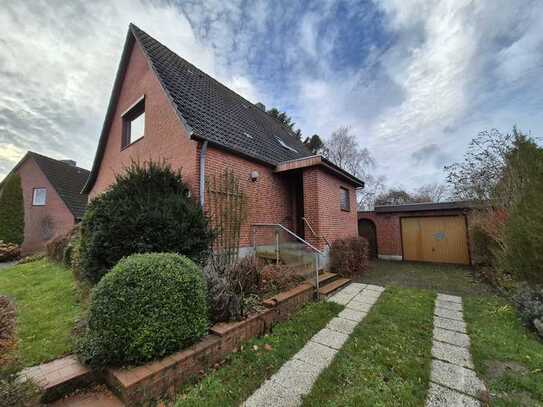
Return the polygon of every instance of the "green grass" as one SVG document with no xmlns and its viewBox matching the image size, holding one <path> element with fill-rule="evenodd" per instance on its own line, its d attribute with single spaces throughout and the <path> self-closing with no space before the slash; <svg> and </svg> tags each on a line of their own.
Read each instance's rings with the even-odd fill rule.
<svg viewBox="0 0 543 407">
<path fill-rule="evenodd" d="M 249 341 L 240 352 L 233 354 L 220 369 L 210 372 L 203 380 L 183 387 L 180 391 L 175 406 L 237 406 L 251 395 L 268 378 L 274 373 L 303 346 L 312 336 L 326 325 L 328 321 L 340 312 L 343 307 L 335 303 L 326 302 L 315 304 L 310 304 L 294 315 L 292 319 L 276 326 L 271 335 Z M 270 345 L 272 350 L 265 350 L 264 345 Z"/>
<path fill-rule="evenodd" d="M 490 293 L 491 291 L 487 285 L 477 280 L 472 269 L 468 267 L 443 264 L 420 263 L 408 262 L 386 261 L 378 260 L 380 261 L 371 262 L 369 271 L 358 278 L 360 282 L 387 286 L 391 286 L 409 288 L 415 288 L 431 290 L 443 293 L 459 295 L 479 295 L 483 293 Z"/>
<path fill-rule="evenodd" d="M 17 347 L 20 360 L 25 366 L 29 366 L 44 362 L 70 352 L 72 348 L 71 330 L 79 314 L 80 310 L 76 288 L 71 272 L 63 267 L 43 260 L 15 266 L 0 271 L 0 295 L 6 295 L 15 301 L 17 312 L 17 330 L 18 342 Z"/>
<path fill-rule="evenodd" d="M 471 349 L 477 372 L 486 383 L 491 394 L 491 402 L 493 406 L 543 405 L 543 343 L 536 338 L 534 334 L 521 325 L 515 308 L 504 300 L 495 296 L 476 298 L 464 298 L 464 315 L 467 323 L 471 340 Z"/>
<path fill-rule="evenodd" d="M 411 406 L 424 406 L 429 379 L 431 359 L 432 321 L 434 298 L 432 293 L 410 289 L 391 288 L 386 290 L 363 322 L 359 324 L 330 367 L 323 372 L 304 401 L 304 406 L 390 406 L 394 405 Z"/>
</svg>

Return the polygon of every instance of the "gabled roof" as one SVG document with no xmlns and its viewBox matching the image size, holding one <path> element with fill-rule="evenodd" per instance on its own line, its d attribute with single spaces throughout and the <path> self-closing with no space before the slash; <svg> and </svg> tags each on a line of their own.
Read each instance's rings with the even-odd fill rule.
<svg viewBox="0 0 543 407">
<path fill-rule="evenodd" d="M 88 199 L 88 195 L 79 193 L 88 179 L 90 173 L 88 170 L 33 152 L 29 151 L 19 162 L 10 173 L 15 172 L 27 159 L 32 158 L 56 191 L 67 207 L 76 219 L 81 219 L 85 211 Z"/>
<path fill-rule="evenodd" d="M 139 44 L 178 116 L 193 138 L 207 140 L 210 144 L 248 157 L 271 166 L 286 161 L 313 155 L 294 134 L 291 130 L 259 108 L 179 56 L 156 40 L 134 25 L 130 24 L 127 37 L 98 148 L 89 180 L 83 192 L 89 192 L 95 180 L 105 147 L 107 135 L 113 116 L 122 81 L 135 40 Z"/>
</svg>

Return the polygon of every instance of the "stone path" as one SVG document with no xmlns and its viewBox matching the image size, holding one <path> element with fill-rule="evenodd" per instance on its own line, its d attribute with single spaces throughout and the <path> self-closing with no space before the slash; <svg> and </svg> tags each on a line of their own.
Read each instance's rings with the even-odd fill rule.
<svg viewBox="0 0 543 407">
<path fill-rule="evenodd" d="M 280 407 L 301 405 L 302 397 L 310 392 L 311 388 L 321 372 L 330 365 L 336 354 L 341 348 L 357 325 L 362 321 L 385 289 L 379 286 L 354 283 L 348 286 L 333 296 L 329 300 L 346 306 L 344 310 L 336 317 L 331 320 L 328 325 L 311 338 L 303 348 L 282 366 L 280 370 L 269 379 L 243 404 L 248 407 L 258 407 L 271 406 Z"/>
<path fill-rule="evenodd" d="M 485 386 L 475 373 L 470 351 L 470 340 L 466 330 L 466 325 L 463 319 L 463 309 L 461 297 L 438 294 L 435 306 L 432 352 L 432 364 L 430 388 L 426 402 L 426 407 L 449 406 L 480 406 L 481 402 L 477 399 L 483 398 L 486 393 Z"/>
</svg>

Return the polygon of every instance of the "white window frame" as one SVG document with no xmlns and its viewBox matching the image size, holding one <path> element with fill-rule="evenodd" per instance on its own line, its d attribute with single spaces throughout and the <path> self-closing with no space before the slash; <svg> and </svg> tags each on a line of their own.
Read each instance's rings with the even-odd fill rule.
<svg viewBox="0 0 543 407">
<path fill-rule="evenodd" d="M 41 187 L 37 187 L 39 188 L 33 188 L 32 201 L 32 205 L 35 206 L 45 206 L 47 203 L 47 188 Z M 37 201 L 37 194 L 39 191 L 43 191 L 43 202 L 41 201 Z"/>
<path fill-rule="evenodd" d="M 122 114 L 122 141 L 121 150 L 131 145 L 144 138 L 145 134 L 145 98 L 143 95 L 124 112 Z M 133 122 L 137 120 L 142 120 L 143 124 L 142 133 L 136 136 L 132 135 L 133 129 Z"/>
</svg>

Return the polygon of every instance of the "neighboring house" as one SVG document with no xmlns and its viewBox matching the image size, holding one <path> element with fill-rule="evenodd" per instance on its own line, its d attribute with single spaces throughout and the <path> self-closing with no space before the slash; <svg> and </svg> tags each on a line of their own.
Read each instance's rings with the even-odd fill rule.
<svg viewBox="0 0 543 407">
<path fill-rule="evenodd" d="M 83 190 L 92 199 L 114 182 L 115 175 L 134 160 L 166 160 L 176 169 L 181 169 L 184 180 L 188 185 L 193 196 L 206 208 L 206 193 L 203 187 L 206 177 L 220 174 L 227 168 L 235 172 L 248 199 L 247 221 L 241 227 L 241 251 L 252 246 L 251 225 L 257 223 L 281 224 L 321 249 L 326 248 L 323 236 L 330 240 L 357 235 L 356 189 L 363 187 L 363 182 L 320 156 L 312 155 L 290 130 L 266 113 L 263 105 L 251 103 L 179 56 L 135 26 L 130 25 L 90 177 Z M 302 218 L 306 218 L 312 226 L 314 234 Z"/>
<path fill-rule="evenodd" d="M 46 242 L 58 235 L 68 232 L 83 216 L 88 199 L 87 195 L 82 195 L 80 192 L 89 175 L 89 171 L 76 166 L 75 160 L 57 160 L 29 151 L 9 173 L 17 173 L 20 177 L 24 203 L 24 239 L 21 250 L 24 255 L 43 249 Z"/>
<path fill-rule="evenodd" d="M 420 261 L 442 263 L 471 264 L 469 230 L 468 226 L 473 203 L 464 201 L 455 202 L 427 203 L 376 206 L 374 211 L 358 211 L 359 234 L 367 238 L 370 244 L 370 251 L 381 259 L 394 260 Z"/>
</svg>

